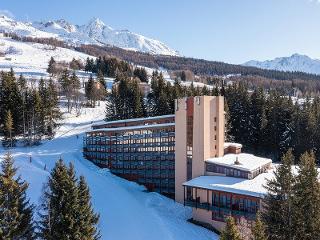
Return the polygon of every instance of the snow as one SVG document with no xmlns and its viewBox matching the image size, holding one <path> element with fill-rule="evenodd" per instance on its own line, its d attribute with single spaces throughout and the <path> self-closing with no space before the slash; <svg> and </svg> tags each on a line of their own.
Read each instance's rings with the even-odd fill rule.
<svg viewBox="0 0 320 240">
<path fill-rule="evenodd" d="M 5 57 L 0 57 L 0 70 L 4 70 L 8 71 L 12 66 L 17 74 L 22 74 L 27 77 L 29 76 L 36 77 L 34 76 L 43 77 L 49 76 L 46 71 L 50 58 L 53 57 L 57 61 L 65 61 L 70 62 L 73 58 L 78 59 L 85 61 L 88 57 L 92 57 L 92 56 L 69 49 L 63 48 L 58 47 L 54 49 L 50 46 L 42 44 L 34 43 L 29 43 L 16 41 L 9 38 L 0 37 L 0 52 L 5 52 L 7 53 Z"/>
<path fill-rule="evenodd" d="M 20 22 L 6 16 L 0 14 L 0 31 L 3 31 L 17 34 L 19 36 L 25 36 L 43 38 L 48 38 L 52 37 L 73 45 L 86 44 L 110 45 L 129 50 L 145 52 L 153 54 L 174 55 L 174 56 L 178 55 L 178 52 L 170 48 L 162 42 L 125 30 L 116 30 L 103 23 L 100 19 L 96 18 L 89 21 L 88 24 L 80 26 L 69 23 L 63 19 L 53 21 L 41 22 L 41 21 L 29 23 Z"/>
<path fill-rule="evenodd" d="M 143 129 L 160 128 L 173 126 L 174 128 L 175 124 L 176 123 L 166 123 L 164 124 L 143 125 L 131 126 L 126 127 L 108 128 L 102 128 L 90 131 L 91 132 L 99 132 L 104 131 L 106 132 L 111 131 L 109 132 L 120 131 L 136 130 Z"/>
<path fill-rule="evenodd" d="M 220 176 L 201 176 L 193 179 L 183 184 L 185 186 L 196 187 L 205 189 L 222 191 L 232 193 L 247 195 L 260 198 L 264 197 L 268 193 L 264 186 L 266 185 L 267 181 L 274 177 L 274 171 L 275 170 L 271 169 L 267 172 L 259 175 L 253 179 L 246 179 L 230 177 Z"/>
<path fill-rule="evenodd" d="M 104 122 L 103 125 L 117 123 L 124 123 L 133 122 L 144 121 L 158 119 L 168 118 L 175 117 L 174 113 L 169 115 L 164 115 L 151 117 L 139 118 L 125 119 L 121 120 L 109 121 Z M 93 127 L 99 127 L 99 125 L 93 125 Z"/>
<path fill-rule="evenodd" d="M 261 167 L 272 163 L 272 160 L 267 158 L 258 157 L 254 155 L 245 153 L 235 154 L 231 154 L 231 153 L 225 155 L 221 157 L 210 158 L 205 160 L 207 163 L 213 163 L 219 165 L 230 167 L 246 171 L 250 171 L 251 172 Z M 236 161 L 240 162 L 238 163 L 240 164 L 235 164 Z"/>
<path fill-rule="evenodd" d="M 297 71 L 316 74 L 320 74 L 320 60 L 318 59 L 313 59 L 305 55 L 295 54 L 292 55 L 288 57 L 281 57 L 273 59 L 274 60 L 258 61 L 253 60 L 245 63 L 243 65 L 247 66 L 251 66 L 266 69 L 270 69 L 284 71 Z"/>
<path fill-rule="evenodd" d="M 54 166 L 56 160 L 61 156 L 67 164 L 71 162 L 75 165 L 76 173 L 85 176 L 88 182 L 92 196 L 92 200 L 95 211 L 100 212 L 100 222 L 99 226 L 102 234 L 102 240 L 108 240 L 119 239 L 124 240 L 128 239 L 133 240 L 168 240 L 209 240 L 218 239 L 217 235 L 210 231 L 192 224 L 186 221 L 191 217 L 191 209 L 177 203 L 159 194 L 146 192 L 144 187 L 138 185 L 115 176 L 106 169 L 101 169 L 91 163 L 83 158 L 82 153 L 83 142 L 82 138 L 85 132 L 90 130 L 93 124 L 102 123 L 105 116 L 105 105 L 101 101 L 101 106 L 96 108 L 83 108 L 81 114 L 78 118 L 75 113 L 69 114 L 65 113 L 63 121 L 54 139 L 39 146 L 31 147 L 21 147 L 12 149 L 11 151 L 16 161 L 16 166 L 21 177 L 30 183 L 28 191 L 28 195 L 33 203 L 38 204 L 43 184 L 49 176 L 49 172 Z M 0 161 L 6 151 L 0 146 Z M 32 157 L 32 163 L 28 162 L 30 154 Z M 66 111 L 65 106 L 61 110 Z M 79 138 L 75 137 L 79 134 Z"/>
<path fill-rule="evenodd" d="M 224 144 L 224 148 L 232 147 L 241 148 L 242 148 L 242 144 L 229 142 L 225 142 Z"/>
</svg>

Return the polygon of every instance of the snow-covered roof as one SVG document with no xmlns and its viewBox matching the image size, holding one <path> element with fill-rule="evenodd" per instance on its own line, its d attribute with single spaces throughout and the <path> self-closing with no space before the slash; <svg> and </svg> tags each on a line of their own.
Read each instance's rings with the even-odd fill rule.
<svg viewBox="0 0 320 240">
<path fill-rule="evenodd" d="M 261 167 L 267 164 L 273 163 L 272 162 L 272 160 L 267 158 L 258 157 L 251 154 L 242 153 L 238 154 L 227 154 L 221 157 L 210 158 L 205 161 L 208 163 L 213 163 L 219 165 L 235 168 L 241 170 L 248 171 L 252 171 Z"/>
<path fill-rule="evenodd" d="M 175 126 L 175 123 L 164 123 L 166 124 L 161 124 L 145 125 L 129 126 L 125 127 L 111 128 L 102 128 L 93 130 L 89 132 L 106 132 L 111 131 L 109 132 L 118 131 L 136 130 L 142 129 L 146 129 L 159 128 Z"/>
<path fill-rule="evenodd" d="M 141 118 L 137 118 L 127 119 L 111 121 L 106 121 L 105 123 L 101 124 L 92 125 L 92 127 L 97 127 L 101 125 L 105 125 L 109 124 L 120 123 L 132 122 L 141 121 L 151 120 L 167 118 L 174 117 L 176 116 L 173 114 L 169 114 L 171 115 L 164 115 L 151 117 Z"/>
<path fill-rule="evenodd" d="M 224 148 L 228 148 L 230 146 L 238 148 L 242 148 L 242 144 L 230 142 L 225 142 L 224 144 Z"/>
<path fill-rule="evenodd" d="M 267 192 L 264 186 L 266 185 L 268 179 L 272 179 L 274 176 L 273 170 L 271 168 L 267 173 L 263 173 L 252 179 L 246 179 L 230 177 L 220 176 L 201 176 L 193 179 L 184 183 L 183 185 L 186 186 L 201 188 L 205 189 L 221 191 L 239 194 L 262 198 Z"/>
</svg>

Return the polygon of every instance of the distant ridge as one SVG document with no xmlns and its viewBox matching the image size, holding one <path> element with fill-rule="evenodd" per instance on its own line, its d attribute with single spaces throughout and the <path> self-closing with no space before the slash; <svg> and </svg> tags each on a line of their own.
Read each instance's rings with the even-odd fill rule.
<svg viewBox="0 0 320 240">
<path fill-rule="evenodd" d="M 41 38 L 56 38 L 72 45 L 89 44 L 96 44 L 102 46 L 114 46 L 129 50 L 138 51 L 153 54 L 177 56 L 178 52 L 170 48 L 160 41 L 149 38 L 136 33 L 131 32 L 127 30 L 116 30 L 108 26 L 99 19 L 95 18 L 91 20 L 86 24 L 81 26 L 72 24 L 63 19 L 53 21 L 39 22 L 20 22 L 2 14 L 0 17 L 0 31 L 8 32 L 17 34 L 19 36 L 27 36 Z"/>
<path fill-rule="evenodd" d="M 316 59 L 313 59 L 305 55 L 302 55 L 296 53 L 288 57 L 282 57 L 276 58 L 272 60 L 262 61 L 249 61 L 243 64 L 245 66 L 251 66 L 266 69 L 285 71 L 296 71 L 314 74 L 320 75 L 320 60 Z"/>
</svg>

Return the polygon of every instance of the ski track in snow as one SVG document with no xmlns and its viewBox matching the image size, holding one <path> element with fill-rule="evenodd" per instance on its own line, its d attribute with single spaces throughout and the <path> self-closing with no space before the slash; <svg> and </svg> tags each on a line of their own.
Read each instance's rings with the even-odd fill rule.
<svg viewBox="0 0 320 240">
<path fill-rule="evenodd" d="M 99 226 L 103 240 L 112 240 L 119 239 L 123 240 L 130 239 L 142 240 L 146 239 L 163 240 L 209 240 L 218 239 L 217 235 L 205 229 L 187 222 L 187 219 L 191 217 L 191 208 L 186 208 L 170 199 L 153 192 L 149 193 L 145 191 L 145 188 L 135 183 L 124 180 L 112 174 L 106 169 L 101 169 L 83 158 L 82 153 L 82 148 L 84 132 L 91 129 L 91 125 L 103 121 L 105 105 L 103 103 L 101 106 L 94 109 L 87 108 L 82 110 L 82 114 L 78 117 L 73 114 L 64 114 L 64 122 L 58 130 L 56 136 L 53 140 L 44 142 L 42 145 L 33 147 L 19 147 L 11 150 L 19 173 L 30 185 L 28 191 L 28 195 L 33 203 L 38 204 L 40 199 L 43 183 L 47 180 L 50 171 L 54 166 L 56 160 L 61 156 L 67 164 L 71 162 L 75 165 L 75 169 L 78 175 L 84 175 L 88 183 L 92 197 L 92 201 L 95 211 L 100 214 L 100 221 Z M 6 151 L 1 146 L 0 151 L 1 160 Z M 32 163 L 28 162 L 30 154 L 32 157 Z"/>
</svg>

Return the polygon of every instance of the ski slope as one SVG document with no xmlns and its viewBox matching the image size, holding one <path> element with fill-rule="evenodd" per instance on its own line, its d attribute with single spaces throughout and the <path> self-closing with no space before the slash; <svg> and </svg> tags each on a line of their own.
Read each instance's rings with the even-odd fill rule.
<svg viewBox="0 0 320 240">
<path fill-rule="evenodd" d="M 187 219 L 191 217 L 191 208 L 186 208 L 170 199 L 156 193 L 147 193 L 143 187 L 115 176 L 106 169 L 100 169 L 82 157 L 82 139 L 84 132 L 91 129 L 91 125 L 100 122 L 104 117 L 105 106 L 102 102 L 101 106 L 94 109 L 86 108 L 82 109 L 82 114 L 78 117 L 74 114 L 64 114 L 63 123 L 58 130 L 54 139 L 39 146 L 31 147 L 23 147 L 12 149 L 12 153 L 16 161 L 16 165 L 23 179 L 29 182 L 28 195 L 33 203 L 38 204 L 43 184 L 46 180 L 57 159 L 61 156 L 67 164 L 72 162 L 78 175 L 85 175 L 91 192 L 93 205 L 96 212 L 100 212 L 100 222 L 99 226 L 103 240 L 124 240 L 128 239 L 133 240 L 211 240 L 218 239 L 217 235 L 205 229 L 187 222 Z M 0 146 L 0 160 L 6 151 Z M 32 163 L 29 162 L 29 156 L 32 156 Z M 61 108 L 64 112 L 67 109 Z"/>
<path fill-rule="evenodd" d="M 69 49 L 59 47 L 55 48 L 51 46 L 43 44 L 24 42 L 17 41 L 9 38 L 4 37 L 0 37 L 0 51 L 6 55 L 1 57 L 0 58 L 0 70 L 7 71 L 12 67 L 17 74 L 22 74 L 27 77 L 45 77 L 49 74 L 46 72 L 50 58 L 53 57 L 57 61 L 63 61 L 70 62 L 73 58 L 82 60 L 84 63 L 87 57 L 94 58 L 92 56 L 79 52 Z"/>
</svg>

